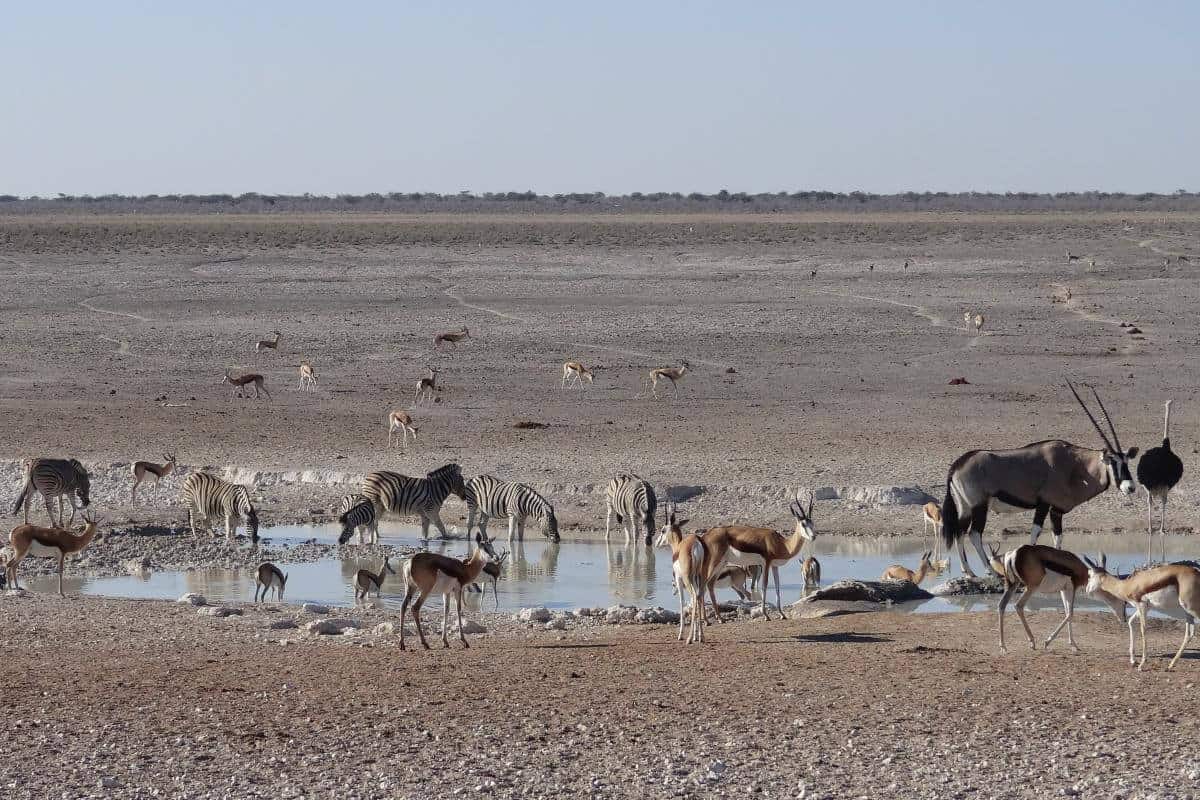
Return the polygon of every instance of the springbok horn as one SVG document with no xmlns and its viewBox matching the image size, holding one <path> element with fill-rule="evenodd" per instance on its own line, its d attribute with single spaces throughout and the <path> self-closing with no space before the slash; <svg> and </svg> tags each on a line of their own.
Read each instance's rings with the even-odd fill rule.
<svg viewBox="0 0 1200 800">
<path fill-rule="evenodd" d="M 1089 388 L 1092 390 L 1093 394 L 1101 409 L 1103 415 L 1113 435 L 1114 441 L 1119 452 L 1123 453 L 1124 450 L 1119 440 L 1119 437 L 1103 403 L 1095 387 L 1088 384 Z"/>
<path fill-rule="evenodd" d="M 798 500 L 791 503 L 790 510 L 797 519 L 803 520 L 807 517 L 804 510 Z"/>
<path fill-rule="evenodd" d="M 1073 384 L 1068 379 L 1067 384 L 1071 390 L 1081 407 L 1085 412 L 1092 423 L 1108 449 L 1112 451 L 1116 448 L 1109 442 L 1108 438 L 1076 390 Z"/>
</svg>

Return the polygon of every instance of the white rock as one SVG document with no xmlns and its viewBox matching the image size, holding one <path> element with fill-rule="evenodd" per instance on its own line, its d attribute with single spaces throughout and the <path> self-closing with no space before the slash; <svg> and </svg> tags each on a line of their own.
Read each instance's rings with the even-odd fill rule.
<svg viewBox="0 0 1200 800">
<path fill-rule="evenodd" d="M 315 603 L 304 603 L 301 609 L 306 613 L 322 615 L 330 613 L 329 607 L 327 606 Z"/>
<path fill-rule="evenodd" d="M 561 617 L 555 617 L 545 623 L 545 630 L 563 630 L 567 627 L 565 619 Z"/>
<path fill-rule="evenodd" d="M 203 606 L 207 605 L 207 600 L 204 596 L 194 592 L 189 592 L 178 598 L 177 602 L 194 606 Z"/>
<path fill-rule="evenodd" d="M 356 629 L 360 627 L 360 623 L 356 620 L 341 618 L 329 618 L 331 619 L 315 620 L 309 623 L 304 627 L 310 633 L 321 635 L 341 635 L 348 629 Z"/>
<path fill-rule="evenodd" d="M 298 624 L 294 620 L 288 619 L 281 619 L 270 622 L 266 627 L 271 630 L 279 630 L 294 629 L 298 628 Z"/>
<path fill-rule="evenodd" d="M 373 633 L 376 635 L 392 635 L 398 633 L 401 627 L 394 621 L 387 621 L 377 624 L 373 629 Z"/>
<path fill-rule="evenodd" d="M 535 607 L 533 608 L 523 608 L 517 615 L 517 620 L 523 622 L 536 622 L 543 623 L 551 620 L 551 613 L 546 607 Z"/>
<path fill-rule="evenodd" d="M 223 618 L 231 616 L 243 616 L 243 610 L 239 608 L 227 606 L 205 606 L 198 609 L 198 614 Z"/>
<path fill-rule="evenodd" d="M 464 620 L 462 626 L 462 634 L 479 634 L 486 633 L 487 629 L 479 623 L 472 620 Z"/>
</svg>

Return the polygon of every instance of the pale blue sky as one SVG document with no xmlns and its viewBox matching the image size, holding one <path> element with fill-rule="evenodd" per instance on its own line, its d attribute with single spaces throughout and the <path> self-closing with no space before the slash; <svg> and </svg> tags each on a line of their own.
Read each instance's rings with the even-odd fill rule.
<svg viewBox="0 0 1200 800">
<path fill-rule="evenodd" d="M 1200 2 L 620 2 L 247 2 L 161 3 L 8 1 L 0 33 L 0 193 L 27 195 L 173 192 L 360 193 L 371 191 L 601 191 L 948 190 L 1200 190 Z"/>
</svg>

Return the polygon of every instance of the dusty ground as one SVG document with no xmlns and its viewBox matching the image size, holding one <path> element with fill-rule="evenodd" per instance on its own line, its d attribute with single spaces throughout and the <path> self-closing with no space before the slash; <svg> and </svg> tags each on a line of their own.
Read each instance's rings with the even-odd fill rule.
<svg viewBox="0 0 1200 800">
<path fill-rule="evenodd" d="M 468 475 L 485 472 L 536 483 L 557 502 L 566 522 L 595 526 L 602 518 L 602 484 L 617 470 L 636 470 L 660 486 L 703 488 L 689 512 L 701 524 L 733 518 L 784 521 L 787 492 L 797 487 L 906 486 L 940 494 L 947 464 L 962 451 L 1059 436 L 1094 445 L 1096 437 L 1062 385 L 1065 376 L 1096 382 L 1104 391 L 1127 445 L 1152 446 L 1160 437 L 1162 399 L 1176 397 L 1175 448 L 1191 458 L 1200 411 L 1189 400 L 1200 367 L 1189 354 L 1200 338 L 1195 267 L 1172 256 L 1199 253 L 1200 216 L 1184 214 L 874 215 L 857 216 L 359 217 L 354 216 L 30 218 L 0 220 L 0 261 L 8 278 L 0 287 L 0 457 L 10 457 L 9 503 L 19 487 L 19 458 L 65 453 L 104 467 L 177 449 L 182 463 L 263 470 L 325 469 L 351 482 L 266 491 L 267 521 L 304 516 L 333 502 L 364 471 L 385 467 L 418 474 L 455 459 Z M 860 502 L 817 503 L 818 522 L 828 531 L 890 533 L 918 528 L 919 511 Z M 406 452 L 385 450 L 387 410 L 408 405 L 425 363 L 441 368 L 445 402 L 413 411 L 422 438 Z M 1142 525 L 1144 506 L 1108 495 L 1067 517 L 1075 528 L 1127 528 Z M 642 384 L 647 369 L 683 359 L 694 366 L 675 399 L 651 400 Z M 225 367 L 263 372 L 275 401 L 232 401 L 220 380 Z M 98 492 L 118 520 L 182 521 L 179 508 L 124 509 L 120 481 L 108 478 Z M 560 363 L 577 358 L 597 367 L 596 382 L 585 390 L 560 391 Z M 1174 526 L 1191 529 L 1199 496 L 1188 478 L 1175 494 Z M 467 324 L 473 339 L 456 349 L 432 350 L 433 333 Z M 314 396 L 295 391 L 300 359 L 316 364 L 322 387 Z M 251 345 L 277 327 L 284 333 L 281 351 L 256 358 Z M 982 336 L 961 329 L 965 308 L 987 316 Z M 546 423 L 545 430 L 517 430 L 519 419 Z M 446 514 L 450 523 L 464 515 L 457 503 Z M 1085 260 L 1067 264 L 1068 248 Z"/>
<path fill-rule="evenodd" d="M 1110 616 L 1083 614 L 1076 633 L 1084 652 L 997 652 L 992 614 L 913 616 L 880 613 L 782 622 L 746 622 L 710 628 L 708 645 L 692 648 L 675 642 L 673 626 L 579 628 L 559 633 L 484 617 L 491 632 L 473 637 L 471 650 L 399 651 L 397 636 L 323 637 L 264 628 L 291 613 L 275 607 L 246 610 L 246 616 L 215 620 L 179 604 L 29 596 L 0 598 L 0 639 L 8 677 L 0 699 L 7 730 L 0 780 L 5 798 L 104 797 L 437 798 L 461 794 L 508 797 L 773 797 L 1184 798 L 1200 794 L 1200 758 L 1193 701 L 1200 662 L 1191 654 L 1173 674 L 1162 670 L 1179 639 L 1179 624 L 1151 626 L 1152 670 L 1138 675 L 1124 660 L 1124 629 Z M 1034 630 L 1043 636 L 1058 614 L 1032 614 Z"/>
</svg>

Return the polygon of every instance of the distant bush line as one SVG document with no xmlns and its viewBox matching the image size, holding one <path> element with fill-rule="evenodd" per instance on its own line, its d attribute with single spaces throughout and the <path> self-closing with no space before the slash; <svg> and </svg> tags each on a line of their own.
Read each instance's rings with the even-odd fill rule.
<svg viewBox="0 0 1200 800">
<path fill-rule="evenodd" d="M 1180 190 L 1172 194 L 1092 192 L 1032 193 L 940 192 L 911 192 L 892 194 L 853 192 L 804 191 L 750 194 L 723 190 L 715 194 L 666 192 L 607 195 L 600 192 L 540 195 L 530 191 L 444 194 L 422 192 L 350 195 L 189 194 L 129 196 L 122 195 L 31 197 L 0 195 L 0 214 L 31 214 L 65 211 L 100 214 L 143 213 L 225 213 L 258 214 L 306 212 L 414 213 L 689 213 L 702 212 L 769 213 L 819 211 L 962 211 L 966 212 L 1089 211 L 1200 211 L 1200 194 Z"/>
</svg>

